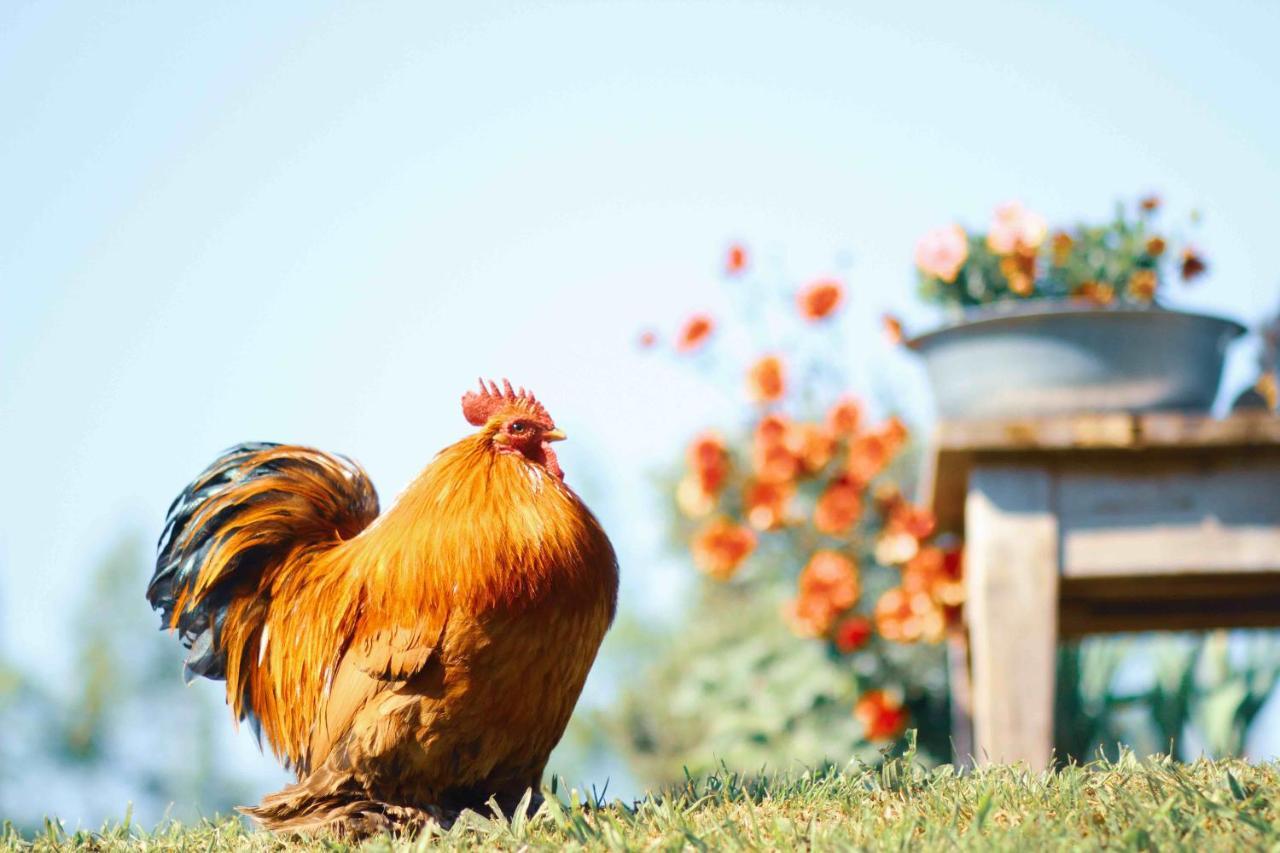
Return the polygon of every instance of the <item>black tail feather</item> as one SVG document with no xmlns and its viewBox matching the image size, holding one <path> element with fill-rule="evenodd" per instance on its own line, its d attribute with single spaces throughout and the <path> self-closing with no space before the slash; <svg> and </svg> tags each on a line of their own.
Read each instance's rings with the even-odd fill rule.
<svg viewBox="0 0 1280 853">
<path fill-rule="evenodd" d="M 199 676 L 224 680 L 227 660 L 218 640 L 233 598 L 254 593 L 265 572 L 279 564 L 286 553 L 310 540 L 354 537 L 378 515 L 377 494 L 364 471 L 352 461 L 308 448 L 260 442 L 238 445 L 224 452 L 175 498 L 168 511 L 165 526 L 159 540 L 156 568 L 146 593 L 149 603 L 162 614 L 162 629 L 176 629 L 184 646 L 190 650 L 184 666 L 184 677 L 188 682 Z"/>
</svg>

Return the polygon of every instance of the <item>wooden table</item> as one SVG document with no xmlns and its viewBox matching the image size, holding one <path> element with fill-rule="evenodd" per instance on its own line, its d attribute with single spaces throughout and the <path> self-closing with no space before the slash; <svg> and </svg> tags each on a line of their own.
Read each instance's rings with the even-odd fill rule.
<svg viewBox="0 0 1280 853">
<path fill-rule="evenodd" d="M 1021 761 L 1043 768 L 1051 758 L 1057 641 L 1061 638 L 1104 632 L 1280 625 L 1280 419 L 1267 413 L 1238 414 L 1225 419 L 1163 413 L 1094 415 L 1006 421 L 943 422 L 936 429 L 923 491 L 943 529 L 964 534 L 966 560 L 968 667 L 960 667 L 953 700 L 958 709 L 957 752 L 993 762 Z M 973 741 L 962 727 L 971 712 Z"/>
</svg>

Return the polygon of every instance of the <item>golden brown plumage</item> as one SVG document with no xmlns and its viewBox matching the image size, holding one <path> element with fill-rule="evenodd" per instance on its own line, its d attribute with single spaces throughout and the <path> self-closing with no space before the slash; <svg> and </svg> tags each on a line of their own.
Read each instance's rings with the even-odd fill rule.
<svg viewBox="0 0 1280 853">
<path fill-rule="evenodd" d="M 233 448 L 201 475 L 172 506 L 148 597 L 191 648 L 187 673 L 226 679 L 228 701 L 238 719 L 252 719 L 277 755 L 298 773 L 298 781 L 247 812 L 269 828 L 361 833 L 414 822 L 431 810 L 482 807 L 491 795 L 511 805 L 531 786 L 536 793 L 549 752 L 560 739 L 615 609 L 618 573 L 613 549 L 596 519 L 564 481 L 550 442 L 563 437 L 533 396 L 482 384 L 482 393 L 464 397 L 464 414 L 482 429 L 442 451 L 382 517 L 365 472 L 348 460 L 303 447 L 259 444 Z"/>
</svg>

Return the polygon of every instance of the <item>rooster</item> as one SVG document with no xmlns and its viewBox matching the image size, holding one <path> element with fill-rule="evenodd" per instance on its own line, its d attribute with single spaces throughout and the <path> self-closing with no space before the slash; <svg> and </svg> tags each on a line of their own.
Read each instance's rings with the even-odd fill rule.
<svg viewBox="0 0 1280 853">
<path fill-rule="evenodd" d="M 549 753 L 561 737 L 616 608 L 618 572 L 614 550 L 599 522 L 565 481 L 552 444 L 565 437 L 532 393 L 481 381 L 480 390 L 462 396 L 463 415 L 478 431 L 441 451 L 383 515 L 367 473 L 349 459 L 305 447 L 264 443 L 243 444 L 226 451 L 177 497 L 169 510 L 147 598 L 189 650 L 183 675 L 225 680 L 227 701 L 237 721 L 247 720 L 298 780 L 245 811 L 267 829 L 359 835 L 411 827 L 495 799 L 509 812 L 529 788 L 537 793 Z"/>
</svg>

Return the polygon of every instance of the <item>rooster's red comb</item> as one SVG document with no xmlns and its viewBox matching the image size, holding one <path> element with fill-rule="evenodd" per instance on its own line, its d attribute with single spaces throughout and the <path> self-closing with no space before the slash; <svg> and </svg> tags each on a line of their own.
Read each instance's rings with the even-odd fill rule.
<svg viewBox="0 0 1280 853">
<path fill-rule="evenodd" d="M 551 424 L 549 413 L 533 395 L 522 387 L 516 390 L 507 379 L 503 378 L 501 390 L 495 382 L 490 381 L 487 386 L 483 377 L 479 381 L 480 392 L 467 392 L 462 398 L 463 413 L 468 422 L 476 426 L 483 426 L 494 413 L 505 407 L 515 405 L 525 410 L 532 417 L 544 419 Z"/>
</svg>

